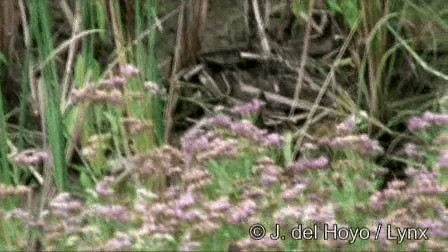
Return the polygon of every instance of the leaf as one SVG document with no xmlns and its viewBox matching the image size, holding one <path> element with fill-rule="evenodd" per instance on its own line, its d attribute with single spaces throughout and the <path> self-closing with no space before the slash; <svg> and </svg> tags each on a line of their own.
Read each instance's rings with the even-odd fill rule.
<svg viewBox="0 0 448 252">
<path fill-rule="evenodd" d="M 327 2 L 328 4 L 330 9 L 336 12 L 341 13 L 343 12 L 341 7 L 338 3 L 337 0 L 328 0 Z"/>
<path fill-rule="evenodd" d="M 328 0 L 327 2 L 330 9 L 342 15 L 347 23 L 351 28 L 353 28 L 359 16 L 358 1 L 359 0 Z"/>
<path fill-rule="evenodd" d="M 7 58 L 4 56 L 5 55 L 0 52 L 0 63 L 3 63 L 4 65 L 8 65 L 8 63 Z"/>
<path fill-rule="evenodd" d="M 87 173 L 83 172 L 81 172 L 80 177 L 80 182 L 83 187 L 87 189 L 89 188 L 93 188 L 94 186 L 94 182 Z"/>
</svg>

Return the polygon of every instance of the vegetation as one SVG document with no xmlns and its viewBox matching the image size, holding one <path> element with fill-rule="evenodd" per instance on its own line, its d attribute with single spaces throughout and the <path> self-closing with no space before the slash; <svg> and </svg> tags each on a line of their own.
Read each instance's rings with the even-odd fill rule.
<svg viewBox="0 0 448 252">
<path fill-rule="evenodd" d="M 447 10 L 443 0 L 397 0 L 368 1 L 310 0 L 306 1 L 240 0 L 242 12 L 234 18 L 224 2 L 211 0 L 161 1 L 155 0 L 117 1 L 88 1 L 17 0 L 0 2 L 4 24 L 0 31 L 0 250 L 28 250 L 258 251 L 263 250 L 448 250 L 448 120 L 445 85 L 448 80 Z M 238 62 L 232 64 L 209 58 L 217 53 L 203 53 L 214 37 L 223 38 L 225 44 L 242 37 L 249 46 L 237 50 Z M 257 87 L 234 88 L 251 78 L 261 82 Z M 293 75 L 292 85 L 276 86 Z M 229 49 L 221 55 L 227 61 L 235 50 Z M 216 27 L 224 27 L 231 27 L 224 37 Z M 17 53 L 8 50 L 15 40 L 18 45 Z M 221 12 L 229 16 L 228 21 L 217 18 Z M 174 36 L 170 36 L 170 23 L 175 28 Z M 263 87 L 262 79 L 266 79 L 270 87 Z M 256 95 L 247 98 L 247 89 Z M 327 231 L 337 229 L 337 237 Z M 311 239 L 306 239 L 305 231 L 311 233 Z M 243 79 L 242 71 L 252 77 Z M 222 89 L 221 82 L 232 88 Z M 274 239 L 278 228 L 280 239 Z M 331 41 L 327 51 L 325 41 Z"/>
</svg>

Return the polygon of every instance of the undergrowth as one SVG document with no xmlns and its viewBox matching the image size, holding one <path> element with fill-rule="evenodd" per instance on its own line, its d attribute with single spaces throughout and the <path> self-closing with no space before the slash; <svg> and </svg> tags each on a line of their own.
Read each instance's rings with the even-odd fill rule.
<svg viewBox="0 0 448 252">
<path fill-rule="evenodd" d="M 233 248 L 244 250 L 292 250 L 296 249 L 317 250 L 327 249 L 350 250 L 405 250 L 446 250 L 447 218 L 447 189 L 448 169 L 447 154 L 441 148 L 447 141 L 443 129 L 448 126 L 448 116 L 427 112 L 421 117 L 411 118 L 408 129 L 415 134 L 418 143 L 408 143 L 398 158 L 408 159 L 407 180 L 392 179 L 381 192 L 379 186 L 387 170 L 375 164 L 375 157 L 384 151 L 376 141 L 359 131 L 353 116 L 337 126 L 338 136 L 305 143 L 302 157 L 289 166 L 285 164 L 283 155 L 284 141 L 281 136 L 258 129 L 246 119 L 237 119 L 224 115 L 207 118 L 184 134 L 181 149 L 167 145 L 146 154 L 127 158 L 124 163 L 125 173 L 107 176 L 76 194 L 62 192 L 54 196 L 40 216 L 35 216 L 25 208 L 2 210 L 2 231 L 4 249 L 26 249 L 28 233 L 12 234 L 8 230 L 25 229 L 35 233 L 45 250 L 182 250 L 206 250 L 221 251 Z M 2 185 L 0 192 L 3 198 L 13 196 L 29 198 L 33 188 L 23 186 L 15 187 Z M 292 231 L 299 224 L 316 231 L 315 238 L 305 239 Z M 397 234 L 406 228 L 413 228 L 415 233 L 404 238 Z M 156 188 L 151 180 L 156 177 L 166 182 Z M 326 230 L 338 229 L 340 236 L 332 239 L 331 233 Z M 276 233 L 277 224 L 283 239 L 271 239 Z M 29 155 L 16 162 L 24 162 L 36 156 Z M 323 234 L 329 235 L 330 239 L 324 239 Z M 349 230 L 356 232 L 360 233 L 346 234 Z M 265 231 L 265 237 L 257 237 Z M 254 106 L 250 103 L 242 106 Z"/>
<path fill-rule="evenodd" d="M 331 93 L 337 97 L 324 136 L 310 135 L 309 127 L 318 116 L 311 111 L 303 127 L 294 132 L 276 132 L 259 127 L 267 101 L 255 100 L 229 109 L 215 107 L 185 132 L 177 132 L 179 141 L 167 143 L 165 125 L 186 118 L 166 112 L 168 101 L 179 93 L 166 92 L 177 72 L 168 78 L 162 68 L 168 63 L 159 57 L 164 21 L 179 12 L 178 8 L 161 18 L 161 9 L 168 13 L 165 1 L 150 0 L 122 1 L 83 0 L 64 5 L 69 34 L 57 23 L 60 17 L 51 12 L 53 1 L 18 0 L 24 57 L 17 62 L 0 53 L 0 82 L 5 81 L 8 68 L 15 64 L 20 66 L 19 104 L 14 105 L 1 87 L 0 93 L 0 250 L 118 250 L 166 251 L 353 250 L 448 250 L 448 116 L 446 112 L 446 40 L 446 12 L 443 1 L 400 0 L 392 1 L 325 1 L 331 20 L 341 34 L 349 34 L 335 55 L 309 63 L 304 53 L 305 69 L 327 75 L 324 84 L 318 83 L 319 93 Z M 292 1 L 292 12 L 298 21 L 313 22 L 317 1 Z M 354 83 L 338 83 L 343 75 L 350 75 Z M 325 108 L 318 95 L 312 108 Z M 337 229 L 339 237 L 332 237 L 330 230 Z M 190 101 L 200 103 L 195 93 Z M 180 104 L 189 110 L 191 105 Z"/>
</svg>

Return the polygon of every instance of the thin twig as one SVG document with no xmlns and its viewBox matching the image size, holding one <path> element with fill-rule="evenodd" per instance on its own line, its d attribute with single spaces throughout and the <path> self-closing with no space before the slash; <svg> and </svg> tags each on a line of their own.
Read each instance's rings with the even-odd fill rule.
<svg viewBox="0 0 448 252">
<path fill-rule="evenodd" d="M 47 142 L 48 136 L 48 131 L 46 122 L 47 118 L 46 119 L 47 114 L 46 112 L 48 107 L 47 92 L 43 77 L 41 77 L 37 80 L 39 108 L 39 113 L 41 120 L 41 127 L 43 135 L 42 136 L 43 145 L 45 150 L 49 150 L 48 140 Z M 50 191 L 50 188 L 53 182 L 53 157 L 54 156 L 50 155 L 50 159 L 44 162 L 44 182 L 39 204 L 39 212 L 43 211 L 45 206 L 47 197 L 46 198 L 46 193 Z"/>
<path fill-rule="evenodd" d="M 66 17 L 69 24 L 72 25 L 72 29 L 75 30 L 76 28 L 76 23 L 77 21 L 75 20 L 76 18 L 71 10 L 69 5 L 66 0 L 61 0 L 59 4 L 62 11 Z M 76 5 L 79 5 L 79 1 L 74 3 L 76 3 Z M 76 13 L 75 15 L 77 15 Z"/>
<path fill-rule="evenodd" d="M 42 71 L 47 64 L 54 58 L 59 54 L 65 51 L 73 42 L 73 40 L 79 40 L 85 37 L 85 36 L 93 34 L 102 32 L 104 30 L 98 29 L 90 29 L 92 30 L 88 30 L 81 32 L 75 36 L 68 40 L 62 43 L 53 50 L 49 54 L 42 62 L 35 66 L 34 67 L 33 72 L 35 72 Z"/>
<path fill-rule="evenodd" d="M 440 71 L 429 66 L 427 62 L 422 59 L 406 42 L 388 23 L 387 27 L 389 30 L 395 37 L 398 41 L 410 54 L 415 60 L 424 70 L 433 75 L 446 81 L 448 81 L 448 75 Z"/>
<path fill-rule="evenodd" d="M 269 27 L 270 23 L 270 16 L 272 5 L 271 1 L 269 0 L 265 0 L 264 9 L 264 23 L 265 27 Z"/>
<path fill-rule="evenodd" d="M 23 0 L 22 0 L 20 1 L 19 2 L 19 6 L 22 25 L 23 29 L 24 41 L 27 52 L 31 53 L 31 42 L 29 26 L 26 12 L 25 5 Z M 33 72 L 33 70 L 31 66 L 33 65 L 32 57 L 28 57 L 29 60 L 28 65 L 29 63 L 28 72 L 28 79 L 33 100 L 34 99 L 38 96 L 34 93 L 35 89 L 33 86 L 35 82 Z"/>
<path fill-rule="evenodd" d="M 335 71 L 345 52 L 360 22 L 360 17 L 358 19 L 345 40 L 335 60 L 332 65 L 330 70 L 321 88 L 309 113 L 306 121 L 303 127 L 299 132 L 299 139 L 298 139 L 294 149 L 294 155 L 295 157 L 307 131 L 312 122 L 312 119 L 329 85 L 334 76 Z"/>
<path fill-rule="evenodd" d="M 312 21 L 312 12 L 314 8 L 315 0 L 311 0 L 308 18 L 306 25 L 305 36 L 304 34 L 303 43 L 303 48 L 301 56 L 300 66 L 298 72 L 298 77 L 293 99 L 293 106 L 291 107 L 289 117 L 292 117 L 295 111 L 295 104 L 299 98 L 303 83 L 305 67 L 307 61 L 309 44 L 311 31 L 312 27 L 311 25 Z"/>
<path fill-rule="evenodd" d="M 169 90 L 168 99 L 168 103 L 165 112 L 165 123 L 166 121 L 165 130 L 165 141 L 169 143 L 173 120 L 173 115 L 178 99 L 178 93 L 180 86 L 178 79 L 176 78 L 176 74 L 180 67 L 182 54 L 182 41 L 184 38 L 185 13 L 186 9 L 186 1 L 182 2 L 182 3 L 178 19 L 178 25 L 175 50 L 171 72 Z"/>
<path fill-rule="evenodd" d="M 119 21 L 119 15 L 117 15 L 117 10 L 115 6 L 116 6 L 117 2 L 110 0 L 109 1 L 109 9 L 111 20 L 114 37 L 114 41 L 117 49 L 118 55 L 119 65 L 124 65 L 126 61 L 124 53 L 125 51 L 123 45 L 123 41 L 122 30 L 121 25 Z"/>
<path fill-rule="evenodd" d="M 70 81 L 70 77 L 72 73 L 73 69 L 73 63 L 75 58 L 75 54 L 77 47 L 77 41 L 79 40 L 72 40 L 72 42 L 70 45 L 68 53 L 68 57 L 64 75 L 63 83 L 62 84 L 63 92 L 61 98 L 61 108 L 64 108 L 66 103 L 67 98 L 71 88 Z M 73 27 L 72 36 L 73 37 L 78 33 L 81 27 L 81 10 L 80 3 L 76 1 L 76 7 Z M 63 3 L 65 2 L 64 0 Z"/>
<path fill-rule="evenodd" d="M 30 49 L 31 45 L 30 35 L 29 31 L 29 27 L 28 23 L 27 16 L 25 8 L 25 5 L 23 0 L 20 0 L 19 2 L 19 6 L 21 17 L 22 24 L 23 30 L 24 39 L 25 45 L 27 49 Z"/>
<path fill-rule="evenodd" d="M 264 30 L 264 25 L 260 14 L 258 0 L 252 0 L 253 14 L 254 12 L 255 19 L 257 23 L 257 29 L 261 44 L 262 49 L 265 54 L 270 54 L 271 51 L 270 48 L 266 34 Z"/>
</svg>

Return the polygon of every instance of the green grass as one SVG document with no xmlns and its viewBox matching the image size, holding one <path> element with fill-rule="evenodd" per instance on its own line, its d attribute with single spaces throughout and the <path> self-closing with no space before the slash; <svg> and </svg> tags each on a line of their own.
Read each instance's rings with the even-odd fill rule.
<svg viewBox="0 0 448 252">
<path fill-rule="evenodd" d="M 43 67 L 39 84 L 44 86 L 40 86 L 44 91 L 46 99 L 43 101 L 45 109 L 41 115 L 45 118 L 45 141 L 51 152 L 52 159 L 53 163 L 51 165 L 54 169 L 54 174 L 55 182 L 59 190 L 64 191 L 68 190 L 68 173 L 64 150 L 65 146 L 64 128 L 61 114 L 60 103 L 60 94 L 59 79 L 56 72 L 56 64 L 54 60 L 50 60 L 50 62 Z M 38 54 L 41 59 L 45 59 L 50 56 L 54 49 L 53 42 L 53 36 L 51 30 L 51 23 L 49 9 L 46 1 L 30 1 L 30 8 L 34 10 L 31 16 L 31 22 L 32 34 L 37 44 Z"/>
<path fill-rule="evenodd" d="M 0 157 L 1 175 L 0 182 L 6 184 L 11 184 L 13 180 L 12 172 L 10 166 L 8 159 L 9 148 L 8 147 L 7 142 L 8 136 L 6 127 L 7 123 L 5 119 L 4 110 L 3 94 L 0 91 L 0 137 L 1 135 L 0 142 Z"/>
<path fill-rule="evenodd" d="M 21 86 L 19 108 L 9 108 L 4 96 L 0 91 L 0 185 L 26 185 L 44 194 L 33 198 L 32 204 L 48 210 L 46 195 L 54 181 L 56 192 L 70 192 L 85 201 L 84 212 L 98 204 L 109 205 L 120 204 L 137 216 L 127 223 L 116 223 L 101 216 L 92 217 L 86 212 L 81 223 L 85 228 L 98 228 L 100 235 L 85 233 L 64 233 L 50 248 L 51 239 L 38 228 L 23 232 L 27 228 L 18 221 L 6 218 L 6 211 L 15 206 L 28 208 L 17 195 L 0 196 L 0 250 L 35 249 L 27 247 L 31 239 L 45 241 L 42 245 L 44 249 L 71 250 L 90 248 L 98 248 L 121 232 L 137 235 L 143 223 L 153 220 L 136 210 L 138 203 L 137 189 L 149 190 L 158 197 L 142 200 L 150 205 L 169 202 L 164 193 L 171 178 L 158 174 L 142 180 L 138 170 L 146 167 L 132 167 L 130 160 L 136 155 L 151 154 L 165 144 L 165 97 L 149 94 L 144 86 L 149 81 L 162 87 L 167 80 L 160 68 L 167 62 L 160 57 L 163 43 L 158 27 L 163 11 L 167 12 L 165 1 L 153 0 L 118 1 L 90 0 L 75 1 L 72 14 L 81 20 L 80 32 L 67 37 L 55 28 L 65 14 L 51 12 L 52 1 L 44 0 L 25 1 L 30 26 L 22 25 L 24 33 L 29 32 L 29 41 L 25 41 L 26 53 L 17 63 L 21 66 Z M 238 158 L 213 160 L 194 169 L 204 169 L 211 174 L 211 182 L 204 187 L 200 199 L 210 201 L 227 196 L 232 204 L 241 203 L 248 188 L 264 189 L 254 168 L 259 158 L 267 155 L 280 167 L 281 181 L 266 190 L 266 196 L 256 203 L 262 210 L 256 214 L 258 221 L 271 229 L 275 212 L 290 205 L 302 208 L 322 203 L 334 205 L 336 218 L 340 223 L 355 227 L 374 226 L 378 220 L 392 216 L 396 209 L 410 209 L 409 201 L 391 200 L 382 212 L 375 212 L 370 206 L 372 195 L 379 191 L 386 179 L 375 175 L 381 166 L 393 161 L 442 173 L 438 179 L 440 185 L 448 184 L 448 172 L 438 168 L 439 155 L 437 141 L 442 129 L 411 135 L 404 126 L 408 118 L 425 110 L 438 110 L 445 92 L 438 92 L 434 80 L 448 81 L 447 65 L 438 56 L 448 41 L 437 32 L 448 28 L 447 15 L 443 0 L 425 4 L 420 0 L 387 0 L 383 1 L 327 0 L 327 5 L 344 31 L 353 30 L 355 34 L 339 65 L 333 64 L 336 76 L 331 81 L 338 85 L 339 76 L 352 71 L 358 80 L 351 85 L 355 92 L 334 88 L 338 98 L 338 112 L 331 108 L 332 116 L 336 118 L 348 113 L 368 111 L 368 119 L 357 129 L 379 140 L 385 136 L 386 154 L 375 158 L 368 158 L 353 151 L 330 151 L 322 148 L 308 156 L 298 151 L 300 159 L 322 153 L 331 158 L 331 168 L 324 170 L 310 171 L 297 175 L 286 173 L 296 158 L 296 132 L 285 133 L 286 142 L 282 150 L 253 152 L 259 146 L 240 140 Z M 228 250 L 237 241 L 248 238 L 249 221 L 235 226 L 221 221 L 218 231 L 199 235 L 191 229 L 196 223 L 180 221 L 181 230 L 172 236 L 157 240 L 149 236 L 137 241 L 133 248 L 139 250 L 179 250 L 184 238 L 191 234 L 193 240 L 200 240 L 199 249 L 214 251 Z M 67 107 L 69 100 L 61 93 L 90 88 L 98 88 L 104 80 L 119 73 L 119 67 L 127 64 L 135 65 L 140 71 L 139 75 L 129 80 L 122 91 L 125 98 L 123 105 L 99 104 L 90 101 Z M 17 166 L 11 159 L 16 147 L 18 151 L 34 148 L 49 151 L 51 158 L 41 167 L 33 167 L 44 179 L 44 186 L 36 182 L 28 167 Z M 95 192 L 96 185 L 106 176 L 126 175 L 123 181 L 113 185 L 116 195 L 111 199 L 99 198 Z M 285 241 L 285 249 L 328 251 L 334 249 L 319 241 L 290 241 Z M 397 151 L 406 142 L 415 142 L 426 152 L 423 160 L 406 159 Z M 122 124 L 127 117 L 151 123 L 152 128 L 138 135 L 131 135 Z M 287 202 L 281 198 L 281 193 L 303 179 L 310 184 L 293 201 Z M 307 20 L 314 1 L 293 1 L 293 12 L 300 21 Z M 352 250 L 373 250 L 383 248 L 376 243 L 364 240 L 345 248 Z M 306 65 L 325 77 L 328 73 L 328 64 L 311 58 Z M 399 66 L 408 66 L 413 75 L 428 83 L 403 82 Z M 0 81 L 4 79 L 5 69 L 13 62 L 0 53 Z M 432 208 L 427 212 L 409 218 L 437 218 L 436 212 Z M 66 57 L 71 50 L 75 51 L 69 74 L 64 74 L 62 70 L 69 66 Z M 67 220 L 52 216 L 48 226 L 54 227 Z M 96 148 L 92 156 L 83 156 L 83 151 L 92 146 Z M 430 199 L 446 205 L 446 197 L 436 196 Z M 106 135 L 111 136 L 105 140 L 91 142 L 93 138 Z M 392 245 L 389 249 L 407 249 L 406 245 Z M 180 99 L 200 104 L 201 101 L 189 97 Z M 11 123 L 9 119 L 17 115 L 17 123 Z M 166 222 L 166 217 L 154 221 Z M 202 209 L 202 201 L 195 208 Z M 305 138 L 304 142 L 318 140 Z M 182 173 L 176 179 L 182 182 Z M 153 160 L 157 166 L 161 160 Z M 328 134 L 335 134 L 332 128 Z"/>
</svg>

